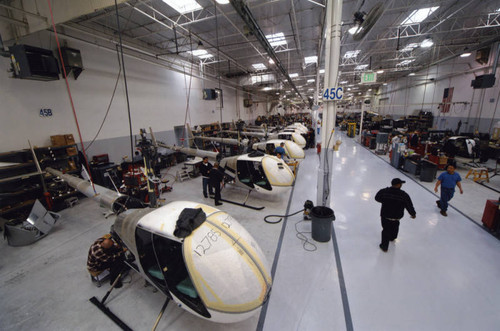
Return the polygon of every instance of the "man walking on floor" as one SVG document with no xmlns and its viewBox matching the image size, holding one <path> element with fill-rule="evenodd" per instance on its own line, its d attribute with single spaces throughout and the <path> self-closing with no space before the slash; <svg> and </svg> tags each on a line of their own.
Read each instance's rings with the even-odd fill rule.
<svg viewBox="0 0 500 331">
<path fill-rule="evenodd" d="M 463 190 L 461 184 L 461 176 L 455 172 L 455 167 L 452 165 L 448 165 L 445 172 L 441 173 L 436 183 L 434 191 L 437 193 L 440 185 L 441 185 L 441 191 L 440 200 L 436 201 L 437 205 L 441 210 L 440 212 L 442 216 L 447 216 L 448 202 L 453 198 L 455 190 L 455 186 L 459 186 L 460 194 L 463 194 Z"/>
<path fill-rule="evenodd" d="M 391 187 L 384 188 L 377 192 L 375 199 L 378 202 L 382 203 L 381 212 L 380 212 L 382 227 L 383 229 L 381 235 L 381 243 L 379 246 L 382 251 L 387 252 L 389 244 L 389 241 L 393 241 L 397 238 L 399 229 L 400 221 L 404 214 L 404 209 L 407 210 L 413 219 L 417 216 L 413 206 L 411 199 L 407 193 L 401 189 L 402 184 L 406 182 L 398 178 L 394 178 L 391 182 Z"/>
</svg>

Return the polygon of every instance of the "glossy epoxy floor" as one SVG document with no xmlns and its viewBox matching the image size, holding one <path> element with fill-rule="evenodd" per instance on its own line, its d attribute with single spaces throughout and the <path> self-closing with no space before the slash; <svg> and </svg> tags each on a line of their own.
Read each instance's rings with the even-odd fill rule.
<svg viewBox="0 0 500 331">
<path fill-rule="evenodd" d="M 224 203 L 221 208 L 237 218 L 258 241 L 274 271 L 273 289 L 268 303 L 259 314 L 241 323 L 224 325 L 202 320 L 173 305 L 169 306 L 157 330 L 414 330 L 499 330 L 500 318 L 497 307 L 500 303 L 500 241 L 452 208 L 447 218 L 442 217 L 435 206 L 436 196 L 409 178 L 403 188 L 412 196 L 418 219 L 412 220 L 406 216 L 402 221 L 399 239 L 384 254 L 378 247 L 380 236 L 379 204 L 372 200 L 378 189 L 388 186 L 392 177 L 406 177 L 374 154 L 344 136 L 339 136 L 343 141 L 340 150 L 333 155 L 331 206 L 337 216 L 333 227 L 336 240 L 325 243 L 314 242 L 310 236 L 311 222 L 302 222 L 302 214 L 290 217 L 283 223 L 272 225 L 262 222 L 262 216 L 273 213 L 284 214 L 288 204 L 288 194 L 271 201 L 266 197 L 250 196 L 249 204 L 267 206 L 263 211 L 255 212 Z M 103 217 L 100 209 L 88 200 L 83 200 L 80 205 L 64 211 L 62 221 L 49 236 L 31 246 L 14 248 L 2 242 L 0 249 L 0 330 L 93 330 L 104 327 L 114 330 L 119 329 L 87 300 L 93 295 L 102 298 L 109 285 L 97 288 L 90 283 L 85 268 L 87 250 L 92 241 L 109 230 L 112 220 Z M 147 330 L 151 328 L 164 300 L 163 296 L 143 287 L 143 280 L 134 274 L 122 290 L 111 293 L 108 303 L 111 309 L 135 330 Z M 290 213 L 302 209 L 305 200 L 316 201 L 316 189 L 318 158 L 314 150 L 307 150 L 307 157 L 301 165 L 288 208 Z M 167 201 L 186 199 L 209 203 L 200 196 L 201 178 L 174 184 L 174 191 L 166 195 Z M 473 193 L 474 185 L 464 180 L 465 194 L 453 201 L 455 207 L 466 211 L 472 204 L 462 204 L 469 191 L 471 200 L 484 207 L 484 200 Z M 235 200 L 243 200 L 246 192 L 228 188 L 222 195 Z M 302 232 L 315 246 L 297 239 L 297 231 Z"/>
<path fill-rule="evenodd" d="M 294 224 L 301 217 L 289 218 L 275 275 L 273 291 L 267 310 L 263 330 L 498 330 L 500 326 L 498 307 L 500 303 L 500 241 L 457 210 L 461 208 L 468 214 L 471 204 L 484 206 L 485 200 L 478 201 L 477 184 L 464 180 L 465 193 L 449 211 L 446 218 L 439 214 L 435 204 L 436 196 L 418 182 L 414 181 L 368 150 L 355 143 L 352 139 L 342 136 L 343 142 L 339 151 L 334 153 L 331 208 L 335 211 L 334 234 L 337 242 L 317 243 L 318 251 L 305 253 L 295 234 Z M 412 198 L 417 214 L 414 220 L 406 214 L 401 223 L 399 238 L 391 244 L 386 254 L 379 249 L 381 225 L 379 215 L 380 205 L 374 199 L 376 191 L 387 186 L 395 176 L 408 181 L 402 187 Z M 301 164 L 301 173 L 297 181 L 292 201 L 297 207 L 314 194 L 309 181 L 303 182 L 304 169 Z M 474 202 L 464 205 L 463 200 Z"/>
</svg>

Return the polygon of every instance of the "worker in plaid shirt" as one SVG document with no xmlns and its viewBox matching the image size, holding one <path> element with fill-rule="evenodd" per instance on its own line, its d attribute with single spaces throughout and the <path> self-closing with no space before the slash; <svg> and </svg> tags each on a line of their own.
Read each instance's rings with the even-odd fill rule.
<svg viewBox="0 0 500 331">
<path fill-rule="evenodd" d="M 96 240 L 91 246 L 89 250 L 87 264 L 87 268 L 92 277 L 95 277 L 105 270 L 109 270 L 110 274 L 110 284 L 112 284 L 116 278 L 124 268 L 123 259 L 124 261 L 124 253 L 121 247 L 111 239 L 105 236 Z M 117 288 L 123 287 L 120 279 L 115 286 Z"/>
</svg>

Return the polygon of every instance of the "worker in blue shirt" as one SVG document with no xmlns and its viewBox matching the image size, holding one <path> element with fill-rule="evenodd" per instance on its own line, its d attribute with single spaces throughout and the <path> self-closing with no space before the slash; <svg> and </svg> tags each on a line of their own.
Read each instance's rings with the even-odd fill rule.
<svg viewBox="0 0 500 331">
<path fill-rule="evenodd" d="M 440 212 L 442 216 L 447 216 L 448 202 L 453 198 L 455 191 L 455 186 L 459 186 L 460 194 L 463 194 L 463 190 L 461 184 L 461 176 L 455 172 L 455 167 L 452 165 L 448 165 L 446 171 L 440 174 L 436 183 L 434 191 L 437 193 L 440 185 L 441 185 L 441 191 L 440 200 L 436 201 L 437 205 L 441 210 Z"/>
<path fill-rule="evenodd" d="M 283 156 L 287 153 L 286 152 L 284 148 L 285 144 L 286 143 L 282 142 L 281 141 L 280 146 L 276 147 L 274 153 L 277 154 L 279 153 L 282 157 Z"/>
</svg>

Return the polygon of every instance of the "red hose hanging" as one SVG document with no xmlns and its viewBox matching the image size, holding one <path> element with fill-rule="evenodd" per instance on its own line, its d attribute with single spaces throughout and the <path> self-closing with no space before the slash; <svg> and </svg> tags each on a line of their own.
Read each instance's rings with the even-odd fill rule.
<svg viewBox="0 0 500 331">
<path fill-rule="evenodd" d="M 95 193 L 96 193 L 95 187 L 93 181 L 86 153 L 81 133 L 77 116 L 68 80 L 64 62 L 56 28 L 53 16 L 53 13 L 50 0 L 47 0 L 51 17 L 52 25 L 54 32 L 58 50 L 60 56 L 61 64 L 63 71 L 66 85 L 69 98 L 73 113 L 77 129 L 84 158 L 87 169 L 89 169 L 89 174 L 92 185 Z"/>
</svg>

